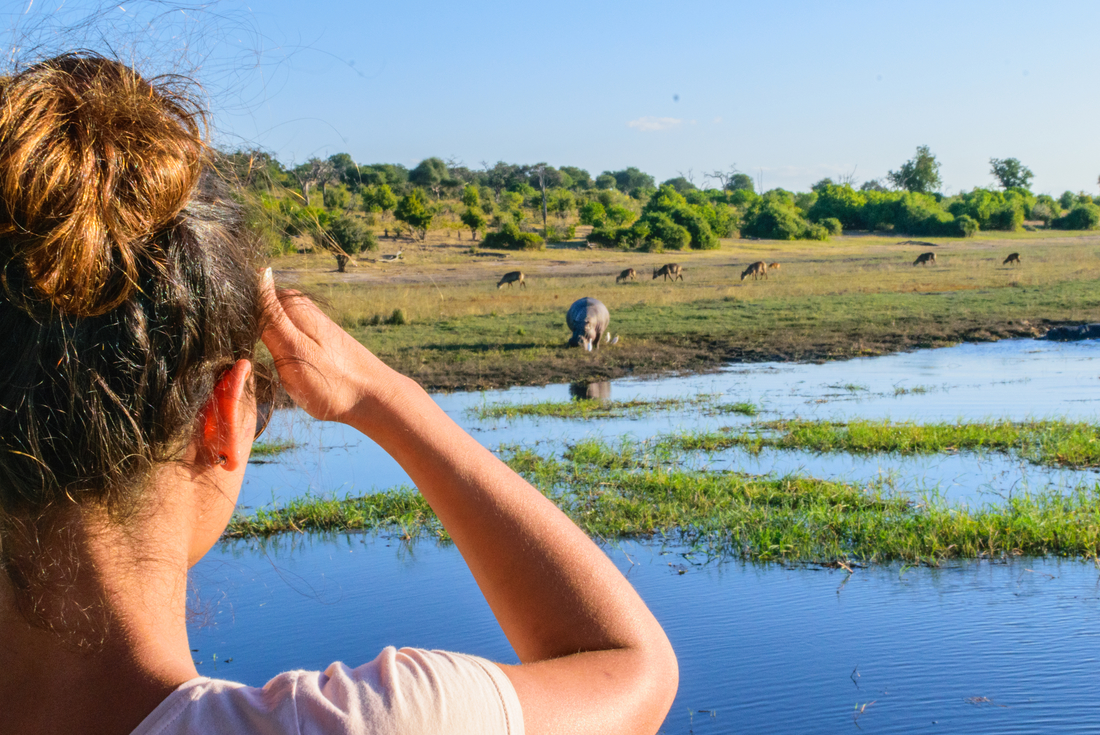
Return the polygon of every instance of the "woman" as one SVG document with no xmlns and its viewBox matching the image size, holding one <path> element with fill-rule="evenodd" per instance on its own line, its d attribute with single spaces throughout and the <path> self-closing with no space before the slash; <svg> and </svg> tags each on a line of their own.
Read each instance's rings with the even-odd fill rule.
<svg viewBox="0 0 1100 735">
<path fill-rule="evenodd" d="M 38 733 L 556 732 L 655 733 L 670 705 L 678 682 L 675 656 L 658 623 L 609 560 L 556 507 L 455 425 L 414 382 L 393 372 L 298 293 L 276 291 L 269 269 L 258 275 L 254 247 L 203 143 L 203 114 L 171 80 L 148 82 L 119 63 L 86 52 L 49 59 L 0 81 L 0 323 L 9 358 L 0 365 L 0 735 Z M 187 572 L 218 540 L 232 513 L 258 426 L 256 397 L 266 384 L 251 360 L 261 335 L 292 399 L 317 419 L 347 423 L 374 439 L 400 462 L 448 529 L 522 663 L 511 667 L 460 654 L 390 649 L 355 669 L 335 663 L 323 672 L 288 672 L 259 689 L 198 677 L 187 642 L 185 605 Z"/>
</svg>

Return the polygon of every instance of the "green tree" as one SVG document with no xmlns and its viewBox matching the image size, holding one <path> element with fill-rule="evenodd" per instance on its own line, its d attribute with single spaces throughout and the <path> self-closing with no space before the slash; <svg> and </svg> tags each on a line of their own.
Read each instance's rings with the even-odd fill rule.
<svg viewBox="0 0 1100 735">
<path fill-rule="evenodd" d="M 472 207 L 468 207 L 460 217 L 462 223 L 471 230 L 472 236 L 475 241 L 478 237 L 478 232 L 486 227 L 487 221 L 479 209 Z"/>
<path fill-rule="evenodd" d="M 409 174 L 409 181 L 414 185 L 431 191 L 438 199 L 445 187 L 451 186 L 458 182 L 452 180 L 446 163 L 438 157 L 431 157 L 420 162 Z"/>
<path fill-rule="evenodd" d="M 577 190 L 585 190 L 593 187 L 593 181 L 588 171 L 577 167 L 563 166 L 559 170 L 570 178 L 571 183 L 565 187 Z"/>
<path fill-rule="evenodd" d="M 931 152 L 928 146 L 918 146 L 915 157 L 903 164 L 899 170 L 889 172 L 887 178 L 895 187 L 916 193 L 924 193 L 929 194 L 939 189 L 942 184 L 942 180 L 939 173 L 940 165 Z"/>
<path fill-rule="evenodd" d="M 418 236 L 420 240 L 424 239 L 433 219 L 434 214 L 428 203 L 427 196 L 423 190 L 418 187 L 402 198 L 395 208 L 394 214 L 395 218 L 407 224 Z"/>
<path fill-rule="evenodd" d="M 990 158 L 991 172 L 998 180 L 1002 188 L 1007 189 L 1017 188 L 1028 189 L 1034 175 L 1032 171 L 1015 158 L 1000 159 Z"/>
<path fill-rule="evenodd" d="M 662 182 L 662 186 L 670 186 L 680 193 L 696 190 L 697 188 L 693 183 L 683 176 L 679 176 Z"/>
<path fill-rule="evenodd" d="M 550 209 L 562 220 L 571 213 L 576 207 L 576 199 L 573 193 L 565 189 L 557 189 L 551 195 L 549 202 Z"/>
<path fill-rule="evenodd" d="M 358 221 L 346 215 L 339 215 L 330 219 L 320 230 L 320 237 L 315 237 L 315 241 L 320 240 L 319 245 L 332 251 L 337 259 L 338 272 L 345 272 L 346 265 L 350 258 L 364 249 L 372 250 L 377 248 L 377 242 L 372 232 L 367 229 Z"/>
<path fill-rule="evenodd" d="M 364 188 L 362 195 L 363 209 L 368 212 L 372 212 L 377 211 L 382 212 L 384 218 L 386 213 L 393 210 L 398 205 L 398 200 L 388 184 L 378 184 Z"/>
<path fill-rule="evenodd" d="M 594 183 L 595 188 L 602 190 L 613 189 L 616 185 L 616 178 L 606 171 L 597 176 Z"/>
<path fill-rule="evenodd" d="M 597 227 L 602 226 L 606 220 L 606 211 L 603 205 L 596 201 L 588 201 L 580 209 L 579 215 L 581 224 L 590 225 Z"/>
<path fill-rule="evenodd" d="M 480 198 L 478 189 L 474 184 L 469 184 L 464 187 L 462 194 L 462 202 L 466 207 L 471 208 L 478 207 L 480 203 Z"/>
</svg>

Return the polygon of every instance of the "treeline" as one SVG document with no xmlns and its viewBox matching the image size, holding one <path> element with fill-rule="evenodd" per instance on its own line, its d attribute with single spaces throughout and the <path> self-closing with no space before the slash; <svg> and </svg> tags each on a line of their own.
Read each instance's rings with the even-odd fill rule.
<svg viewBox="0 0 1100 735">
<path fill-rule="evenodd" d="M 238 151 L 221 155 L 223 168 L 238 181 L 253 225 L 277 252 L 304 236 L 342 256 L 377 247 L 377 232 L 422 239 L 433 229 L 468 230 L 472 239 L 494 248 L 541 248 L 548 241 L 573 240 L 577 224 L 592 225 L 589 242 L 626 249 L 708 249 L 717 247 L 720 238 L 740 237 L 823 240 L 847 230 L 896 232 L 904 235 L 968 237 L 984 230 L 1019 230 L 1027 219 L 1060 229 L 1095 229 L 1100 227 L 1100 198 L 1066 192 L 1057 199 L 1029 191 L 1032 172 L 1015 159 L 991 159 L 991 172 L 1002 185 L 994 189 L 979 188 L 950 197 L 940 193 L 939 164 L 927 147 L 919 147 L 915 157 L 887 175 L 885 184 L 873 179 L 856 188 L 853 181 L 822 180 L 805 193 L 775 189 L 758 194 L 751 177 L 732 168 L 707 174 L 705 188 L 682 176 L 658 184 L 653 177 L 634 167 L 592 175 L 581 167 L 498 163 L 475 170 L 433 156 L 411 169 L 399 164 L 357 164 L 346 152 L 288 168 L 264 151 Z"/>
</svg>

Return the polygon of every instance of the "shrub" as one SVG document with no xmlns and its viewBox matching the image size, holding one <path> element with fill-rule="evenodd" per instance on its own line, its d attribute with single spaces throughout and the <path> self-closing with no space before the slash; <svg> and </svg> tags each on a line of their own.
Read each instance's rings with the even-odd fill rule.
<svg viewBox="0 0 1100 735">
<path fill-rule="evenodd" d="M 408 323 L 406 312 L 402 309 L 396 308 L 387 319 L 384 320 L 384 323 L 397 326 L 404 325 Z"/>
<path fill-rule="evenodd" d="M 581 224 L 590 225 L 596 227 L 600 227 L 605 224 L 607 217 L 606 211 L 603 205 L 595 201 L 589 201 L 582 206 L 579 211 L 579 217 Z"/>
<path fill-rule="evenodd" d="M 1065 216 L 1055 219 L 1051 223 L 1052 228 L 1064 230 L 1090 230 L 1100 228 L 1100 206 L 1090 203 L 1086 204 L 1082 203 L 1074 206 Z"/>
<path fill-rule="evenodd" d="M 1021 230 L 1025 217 L 1023 207 L 1017 204 L 1007 203 L 994 211 L 990 216 L 987 229 L 993 230 L 1016 231 Z"/>
<path fill-rule="evenodd" d="M 603 227 L 596 227 L 588 234 L 587 241 L 603 247 L 613 247 L 618 244 L 617 232 L 615 228 Z"/>
<path fill-rule="evenodd" d="M 802 239 L 823 241 L 828 240 L 830 234 L 828 228 L 822 224 L 808 224 L 801 236 Z"/>
<path fill-rule="evenodd" d="M 808 224 L 802 216 L 789 192 L 778 190 L 772 190 L 756 201 L 745 215 L 745 223 L 742 228 L 742 234 L 766 239 L 789 240 L 801 239 L 808 230 Z"/>
<path fill-rule="evenodd" d="M 830 236 L 838 236 L 842 234 L 843 229 L 841 221 L 835 217 L 828 217 L 820 221 L 820 225 L 824 226 Z"/>
<path fill-rule="evenodd" d="M 575 236 L 576 225 L 571 225 L 567 227 L 556 226 L 552 224 L 548 224 L 546 230 L 546 241 L 554 243 L 572 240 Z"/>
<path fill-rule="evenodd" d="M 500 230 L 486 234 L 482 242 L 484 248 L 498 248 L 520 250 L 542 250 L 545 245 L 544 239 L 535 233 L 523 232 L 513 223 L 505 222 Z"/>
<path fill-rule="evenodd" d="M 957 235 L 961 237 L 973 237 L 980 229 L 978 222 L 973 218 L 966 214 L 955 217 L 955 225 L 957 229 Z"/>
</svg>

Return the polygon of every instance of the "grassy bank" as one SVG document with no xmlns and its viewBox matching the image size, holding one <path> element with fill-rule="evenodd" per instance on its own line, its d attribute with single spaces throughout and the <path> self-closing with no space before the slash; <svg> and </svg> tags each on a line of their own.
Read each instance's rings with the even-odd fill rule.
<svg viewBox="0 0 1100 735">
<path fill-rule="evenodd" d="M 734 430 L 665 436 L 659 440 L 662 446 L 675 449 L 713 451 L 735 447 L 756 451 L 766 447 L 821 452 L 931 454 L 964 450 L 1010 452 L 1036 464 L 1081 468 L 1100 467 L 1100 427 L 1089 423 L 1058 421 L 1003 422 L 968 422 L 923 424 L 860 420 L 843 423 L 795 420 L 758 423 L 751 431 Z"/>
<path fill-rule="evenodd" d="M 660 411 L 681 411 L 692 410 L 707 415 L 736 414 L 754 416 L 759 412 L 756 405 L 746 402 L 723 403 L 718 395 L 701 394 L 690 398 L 677 398 L 619 401 L 592 399 L 581 399 L 561 402 L 549 401 L 530 404 L 496 403 L 486 403 L 468 410 L 479 419 L 513 418 L 524 417 L 573 419 L 577 420 L 634 417 L 638 417 Z"/>
<path fill-rule="evenodd" d="M 330 261 L 287 260 L 295 265 L 278 271 L 280 283 L 295 282 L 328 302 L 328 313 L 389 364 L 434 390 L 475 389 L 709 370 L 729 361 L 828 360 L 917 348 L 1034 335 L 1054 324 L 1100 321 L 1100 240 L 1095 235 L 1071 237 L 1027 233 L 1030 237 L 937 242 L 938 266 L 912 267 L 912 246 L 899 244 L 899 238 L 847 237 L 824 243 L 727 240 L 719 252 L 652 254 L 560 248 L 539 253 L 478 254 L 411 252 L 398 264 L 365 264 L 347 274 L 321 272 Z M 599 297 L 611 310 L 611 333 L 621 336 L 619 344 L 591 353 L 567 349 L 564 313 L 573 300 L 583 296 Z M 627 265 L 640 271 L 669 260 L 684 264 L 685 282 L 645 281 L 616 285 L 613 277 Z M 766 281 L 738 280 L 743 264 L 761 259 L 783 261 L 782 270 Z M 496 280 L 507 270 L 525 270 L 530 287 L 496 289 Z M 1020 250 L 1026 262 L 1022 267 L 1001 266 L 1002 250 Z M 405 324 L 383 324 L 397 308 L 405 315 Z"/>
<path fill-rule="evenodd" d="M 652 444 L 624 443 L 613 447 L 594 440 L 571 448 L 563 457 L 547 457 L 519 447 L 504 452 L 509 463 L 544 492 L 588 533 L 604 539 L 657 537 L 688 544 L 715 558 L 822 562 L 883 562 L 895 560 L 936 565 L 944 559 L 1046 554 L 1095 557 L 1100 549 L 1100 486 L 1065 494 L 1018 495 L 1004 505 L 969 508 L 930 497 L 918 503 L 888 494 L 877 486 L 864 487 L 803 477 L 760 478 L 722 472 L 697 472 L 676 467 L 662 448 Z M 306 499 L 244 517 L 235 517 L 226 533 L 228 537 L 261 536 L 288 531 L 393 530 L 405 537 L 447 537 L 433 514 L 416 491 L 402 489 L 345 500 Z"/>
</svg>

